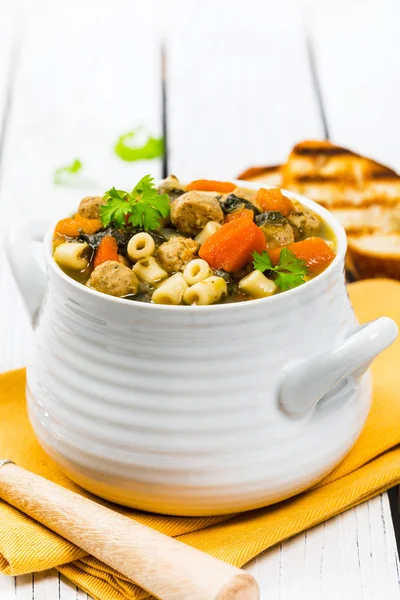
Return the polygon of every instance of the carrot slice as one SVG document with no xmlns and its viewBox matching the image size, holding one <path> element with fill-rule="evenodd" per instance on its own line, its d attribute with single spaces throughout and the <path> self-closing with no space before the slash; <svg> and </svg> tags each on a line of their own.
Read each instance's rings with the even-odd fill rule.
<svg viewBox="0 0 400 600">
<path fill-rule="evenodd" d="M 238 187 L 234 184 L 229 182 L 224 182 L 212 180 L 195 180 L 190 183 L 186 186 L 186 190 L 189 191 L 195 190 L 198 191 L 213 191 L 223 193 L 229 193 Z"/>
<path fill-rule="evenodd" d="M 311 237 L 301 241 L 293 243 L 286 246 L 285 247 L 292 251 L 297 258 L 304 260 L 309 271 L 314 274 L 317 274 L 321 272 L 331 263 L 335 256 L 335 254 L 322 238 L 316 237 Z M 282 247 L 281 247 L 267 251 L 274 265 L 278 264 Z"/>
<path fill-rule="evenodd" d="M 95 254 L 93 264 L 94 268 L 107 261 L 115 261 L 119 262 L 118 245 L 114 237 L 107 234 L 101 241 Z"/>
<path fill-rule="evenodd" d="M 262 252 L 266 247 L 266 243 L 264 235 L 260 228 L 251 220 L 246 217 L 242 217 L 225 224 L 212 235 L 200 248 L 199 255 L 202 259 L 206 260 L 212 268 L 223 269 L 229 272 L 235 272 L 247 264 L 252 261 L 252 252 Z"/>
<path fill-rule="evenodd" d="M 63 235 L 69 237 L 78 237 L 81 231 L 87 234 L 93 234 L 102 228 L 102 224 L 100 220 L 96 219 L 91 219 L 83 217 L 77 213 L 73 218 L 66 218 L 59 221 L 56 226 L 55 230 L 55 234 Z"/>
<path fill-rule="evenodd" d="M 102 224 L 99 219 L 87 218 L 83 217 L 78 213 L 73 217 L 78 226 L 81 231 L 87 234 L 94 234 L 102 228 Z"/>
<path fill-rule="evenodd" d="M 287 216 L 294 211 L 294 207 L 291 201 L 287 197 L 282 194 L 281 190 L 277 189 L 270 189 L 260 188 L 255 198 L 255 203 L 262 211 L 273 211 L 280 212 L 283 216 Z"/>
<path fill-rule="evenodd" d="M 240 209 L 226 215 L 225 219 L 225 223 L 229 223 L 238 218 L 245 217 L 246 217 L 252 220 L 254 219 L 254 212 L 250 209 Z"/>
<path fill-rule="evenodd" d="M 58 234 L 70 237 L 75 237 L 79 235 L 79 228 L 77 222 L 72 218 L 67 218 L 60 220 L 57 224 L 55 229 L 55 233 Z"/>
</svg>

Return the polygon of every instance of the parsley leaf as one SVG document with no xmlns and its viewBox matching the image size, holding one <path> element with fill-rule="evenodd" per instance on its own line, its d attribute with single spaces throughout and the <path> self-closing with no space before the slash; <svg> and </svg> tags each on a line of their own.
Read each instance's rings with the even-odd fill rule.
<svg viewBox="0 0 400 600">
<path fill-rule="evenodd" d="M 170 204 L 168 194 L 159 194 L 154 184 L 154 178 L 150 175 L 146 175 L 136 184 L 131 193 L 120 190 L 116 190 L 114 187 L 107 191 L 103 198 L 107 201 L 104 205 L 100 207 L 100 215 L 103 226 L 107 227 L 111 222 L 120 227 L 125 226 L 127 220 L 133 227 L 138 227 L 146 231 L 158 229 L 161 219 L 168 216 L 170 211 Z"/>
<path fill-rule="evenodd" d="M 266 251 L 264 251 L 260 254 L 256 252 L 254 252 L 252 256 L 253 257 L 253 261 L 254 269 L 259 270 L 259 271 L 263 272 L 267 270 L 273 270 L 274 268 L 270 257 Z"/>
<path fill-rule="evenodd" d="M 256 252 L 252 253 L 254 268 L 262 272 L 267 271 L 271 271 L 274 275 L 274 279 L 275 283 L 283 292 L 303 284 L 305 281 L 304 277 L 307 273 L 307 269 L 305 261 L 296 257 L 294 253 L 287 248 L 281 248 L 279 263 L 274 267 L 270 257 L 265 250 L 260 254 Z"/>
<path fill-rule="evenodd" d="M 125 217 L 130 211 L 130 206 L 127 200 L 127 193 L 120 190 L 117 190 L 113 187 L 104 194 L 103 199 L 107 200 L 106 204 L 100 207 L 100 215 L 103 226 L 107 227 L 110 223 L 114 223 L 121 228 L 125 223 Z"/>
<path fill-rule="evenodd" d="M 305 282 L 304 277 L 304 273 L 290 273 L 282 271 L 283 272 L 278 272 L 277 277 L 276 275 L 275 283 L 282 291 L 286 291 L 293 288 L 297 287 Z"/>
<path fill-rule="evenodd" d="M 136 129 L 120 136 L 114 148 L 116 155 L 123 160 L 128 161 L 149 160 L 161 157 L 164 153 L 164 141 L 162 137 L 156 138 L 150 135 L 144 127 L 137 127 Z"/>
<path fill-rule="evenodd" d="M 69 165 L 57 168 L 54 173 L 53 182 L 56 184 L 60 184 L 67 183 L 70 178 L 70 176 L 75 174 L 79 172 L 83 167 L 82 162 L 78 159 L 76 159 Z"/>
<path fill-rule="evenodd" d="M 306 269 L 306 263 L 304 260 L 300 259 L 290 250 L 286 247 L 282 247 L 280 254 L 279 268 L 283 268 L 291 273 L 296 273 L 300 272 L 305 275 Z"/>
</svg>

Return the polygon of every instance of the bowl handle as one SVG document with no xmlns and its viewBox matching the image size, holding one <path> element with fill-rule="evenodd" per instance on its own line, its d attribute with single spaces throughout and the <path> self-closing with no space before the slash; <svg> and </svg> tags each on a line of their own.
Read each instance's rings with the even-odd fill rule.
<svg viewBox="0 0 400 600">
<path fill-rule="evenodd" d="M 280 393 L 280 405 L 284 412 L 291 416 L 296 417 L 304 415 L 314 408 L 320 399 L 347 376 L 359 377 L 366 372 L 374 358 L 392 343 L 396 339 L 398 331 L 396 323 L 388 317 L 382 317 L 358 327 L 349 337 L 332 349 L 314 357 L 289 369 L 281 386 Z"/>
<path fill-rule="evenodd" d="M 44 271 L 41 267 L 31 247 L 32 241 L 42 242 L 46 231 L 48 227 L 48 223 L 41 221 L 29 223 L 20 228 L 12 229 L 6 237 L 5 242 L 5 249 L 12 273 L 22 297 L 33 327 L 35 326 L 37 318 L 46 287 L 46 276 Z"/>
</svg>

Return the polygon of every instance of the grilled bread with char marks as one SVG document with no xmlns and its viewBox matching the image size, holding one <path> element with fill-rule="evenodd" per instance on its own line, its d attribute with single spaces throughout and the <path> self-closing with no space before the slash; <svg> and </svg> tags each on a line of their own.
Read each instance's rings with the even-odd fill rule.
<svg viewBox="0 0 400 600">
<path fill-rule="evenodd" d="M 282 187 L 282 165 L 276 165 L 272 166 L 267 166 L 251 167 L 242 172 L 238 178 L 238 179 L 248 181 L 259 181 L 267 184 L 273 186 Z"/>
<path fill-rule="evenodd" d="M 349 150 L 326 141 L 319 142 L 309 141 L 295 146 L 290 154 L 287 162 L 282 168 L 282 184 L 317 201 L 328 208 L 365 208 L 372 205 L 387 206 L 392 206 L 400 203 L 400 176 L 393 170 L 370 159 L 364 157 Z"/>
<path fill-rule="evenodd" d="M 306 141 L 294 146 L 285 165 L 250 169 L 240 174 L 239 179 L 249 179 L 283 187 L 308 197 L 330 210 L 344 226 L 349 238 L 348 265 L 353 272 L 360 277 L 380 276 L 384 275 L 400 279 L 400 177 L 394 170 L 343 147 L 335 145 L 327 141 Z"/>
</svg>

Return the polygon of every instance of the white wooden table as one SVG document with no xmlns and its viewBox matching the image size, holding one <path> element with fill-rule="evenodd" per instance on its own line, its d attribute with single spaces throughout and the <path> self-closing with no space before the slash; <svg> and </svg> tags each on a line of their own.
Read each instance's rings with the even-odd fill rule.
<svg viewBox="0 0 400 600">
<path fill-rule="evenodd" d="M 124 164 L 112 155 L 116 136 L 142 124 L 158 135 L 161 129 L 160 110 L 159 37 L 166 39 L 168 56 L 169 128 L 170 171 L 185 178 L 206 177 L 230 178 L 249 165 L 283 161 L 294 141 L 325 135 L 319 98 L 306 47 L 305 21 L 312 46 L 328 131 L 333 140 L 370 155 L 400 169 L 399 121 L 400 73 L 400 5 L 399 1 L 299 3 L 295 0 L 273 1 L 152 0 L 132 2 L 128 0 L 52 0 L 0 0 L 0 237 L 10 225 L 38 217 L 53 219 L 68 212 L 87 193 L 102 192 L 112 186 L 129 187 L 146 172 L 161 176 L 161 162 Z M 399 600 L 399 564 L 387 494 L 382 495 L 265 553 L 246 567 L 258 577 L 263 599 L 354 600 Z M 2 251 L 0 255 L 0 371 L 24 366 L 30 343 L 29 325 Z M 14 578 L 0 576 L 0 600 L 79 600 L 88 597 L 54 571 Z M 65 187 L 52 184 L 54 168 L 79 157 L 85 166 L 76 183 Z"/>
</svg>

